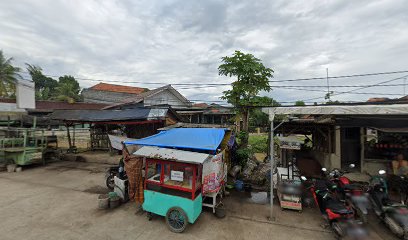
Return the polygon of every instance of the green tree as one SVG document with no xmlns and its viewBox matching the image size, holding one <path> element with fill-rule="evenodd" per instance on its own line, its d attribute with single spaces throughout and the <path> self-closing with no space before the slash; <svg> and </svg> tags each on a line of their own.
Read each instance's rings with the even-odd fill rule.
<svg viewBox="0 0 408 240">
<path fill-rule="evenodd" d="M 31 65 L 27 63 L 26 62 L 27 70 L 31 76 L 31 77 L 35 84 L 36 96 L 37 99 L 46 100 L 53 98 L 55 95 L 56 88 L 58 87 L 58 81 L 50 77 L 45 76 L 42 72 L 42 71 L 41 67 L 35 65 Z"/>
<path fill-rule="evenodd" d="M 269 116 L 261 110 L 261 106 L 273 106 L 271 107 L 281 106 L 281 104 L 273 99 L 266 96 L 262 97 L 257 96 L 253 98 L 253 104 L 254 106 L 258 106 L 260 107 L 255 107 L 251 108 L 250 112 L 250 116 L 249 123 L 251 129 L 253 129 L 257 127 L 267 127 L 269 123 Z"/>
<path fill-rule="evenodd" d="M 236 81 L 232 82 L 232 89 L 223 92 L 221 99 L 227 100 L 231 104 L 233 105 L 242 118 L 243 122 L 243 131 L 248 132 L 249 123 L 250 107 L 253 103 L 254 99 L 260 91 L 270 91 L 271 89 L 269 82 L 269 78 L 273 77 L 273 70 L 264 66 L 260 59 L 256 58 L 251 54 L 246 54 L 239 51 L 236 51 L 231 57 L 227 56 L 222 58 L 222 64 L 218 67 L 219 75 L 232 77 L 236 77 Z M 243 146 L 247 146 L 248 142 L 248 138 L 247 137 L 243 139 Z"/>
<path fill-rule="evenodd" d="M 56 94 L 55 99 L 59 100 L 60 101 L 66 101 L 72 103 L 82 100 L 79 94 L 81 89 L 78 82 L 73 76 L 65 75 L 66 76 L 59 77 L 58 86 L 56 89 Z"/>
<path fill-rule="evenodd" d="M 305 106 L 306 105 L 304 101 L 298 100 L 300 101 L 296 101 L 295 104 L 295 106 Z"/>
<path fill-rule="evenodd" d="M 0 51 L 0 97 L 11 97 L 15 96 L 15 93 L 16 89 L 15 84 L 20 75 L 18 74 L 20 70 L 20 68 L 12 66 L 12 62 L 13 58 L 8 58 L 8 59 L 3 55 L 3 51 L 1 49 Z"/>
</svg>

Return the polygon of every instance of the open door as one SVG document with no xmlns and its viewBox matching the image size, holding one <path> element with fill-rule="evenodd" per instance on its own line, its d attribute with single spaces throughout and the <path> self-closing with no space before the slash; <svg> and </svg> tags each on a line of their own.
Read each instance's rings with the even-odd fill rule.
<svg viewBox="0 0 408 240">
<path fill-rule="evenodd" d="M 349 168 L 347 167 L 351 164 L 355 164 L 355 168 L 353 168 L 357 171 L 360 171 L 361 167 L 361 161 L 360 156 L 361 158 L 360 152 L 361 148 L 360 137 L 360 128 L 358 127 L 349 127 L 343 128 L 342 126 L 341 131 L 341 167 L 344 169 Z"/>
</svg>

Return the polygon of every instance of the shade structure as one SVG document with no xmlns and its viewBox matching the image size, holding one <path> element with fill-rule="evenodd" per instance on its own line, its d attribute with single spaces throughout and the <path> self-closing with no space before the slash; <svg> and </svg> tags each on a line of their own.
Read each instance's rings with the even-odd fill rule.
<svg viewBox="0 0 408 240">
<path fill-rule="evenodd" d="M 141 139 L 135 140 L 125 141 L 125 144 L 130 145 L 134 145 L 153 146 L 169 148 L 188 149 L 198 150 L 213 151 L 217 150 L 224 137 L 226 129 L 222 128 L 177 128 L 163 131 L 155 135 Z"/>
</svg>

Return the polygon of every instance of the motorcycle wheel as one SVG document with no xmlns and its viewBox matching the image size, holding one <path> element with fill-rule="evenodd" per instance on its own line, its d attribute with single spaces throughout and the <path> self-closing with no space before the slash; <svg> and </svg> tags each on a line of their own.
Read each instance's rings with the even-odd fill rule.
<svg viewBox="0 0 408 240">
<path fill-rule="evenodd" d="M 356 211 L 359 218 L 363 223 L 367 223 L 368 221 L 368 215 L 363 213 L 361 210 L 362 209 L 356 208 Z"/>
<path fill-rule="evenodd" d="M 114 174 L 113 176 L 112 174 L 108 176 L 106 180 L 106 184 L 107 188 L 110 188 L 108 189 L 113 190 L 115 185 L 114 180 Z"/>
<path fill-rule="evenodd" d="M 386 225 L 393 233 L 399 237 L 400 237 L 404 236 L 404 240 L 405 238 L 404 234 L 404 230 L 403 228 L 399 226 L 399 224 L 392 219 L 388 214 L 385 214 L 384 219 L 384 221 Z"/>
<path fill-rule="evenodd" d="M 332 228 L 335 233 L 338 237 L 338 239 L 342 239 L 345 235 L 345 234 L 342 227 L 341 227 L 340 223 L 336 222 L 332 222 L 331 225 Z"/>
</svg>

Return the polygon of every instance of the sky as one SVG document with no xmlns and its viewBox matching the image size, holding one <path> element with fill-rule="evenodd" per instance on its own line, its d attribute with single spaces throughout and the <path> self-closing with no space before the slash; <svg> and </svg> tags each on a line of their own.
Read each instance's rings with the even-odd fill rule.
<svg viewBox="0 0 408 240">
<path fill-rule="evenodd" d="M 329 76 L 335 76 L 396 71 L 408 71 L 408 2 L 404 0 L 371 0 L 349 1 L 339 0 L 275 1 L 171 1 L 167 0 L 153 1 L 94 1 L 22 0 L 16 1 L 0 1 L 0 47 L 6 56 L 14 58 L 14 64 L 21 67 L 28 63 L 40 66 L 46 74 L 54 76 L 67 75 L 75 76 L 84 89 L 100 82 L 116 81 L 124 85 L 153 88 L 166 84 L 189 83 L 231 83 L 235 78 L 217 76 L 222 56 L 230 56 L 237 50 L 255 55 L 264 65 L 273 69 L 272 91 L 260 93 L 288 104 L 297 100 L 309 102 L 322 102 L 327 89 L 326 79 L 310 81 L 284 82 L 278 81 L 290 79 L 326 77 L 326 68 Z M 371 97 L 384 97 L 397 98 L 405 95 L 404 79 L 408 72 L 403 73 L 362 77 L 328 79 L 333 93 L 331 99 L 343 101 L 364 101 Z M 205 88 L 175 86 L 183 95 L 192 100 L 219 101 L 223 91 L 229 89 L 229 85 Z M 340 86 L 369 85 L 394 79 L 387 84 L 401 84 L 398 86 L 372 87 L 359 90 Z M 343 93 L 351 90 L 355 92 Z"/>
</svg>

